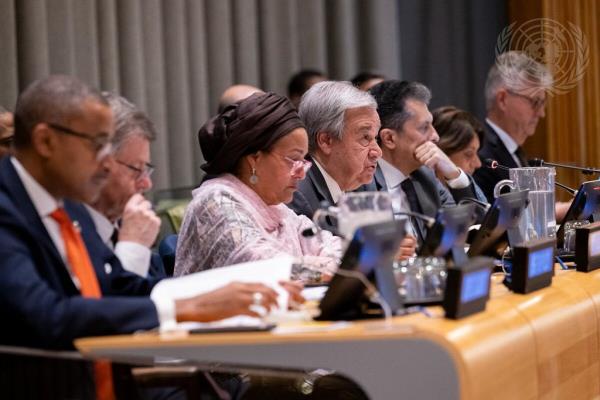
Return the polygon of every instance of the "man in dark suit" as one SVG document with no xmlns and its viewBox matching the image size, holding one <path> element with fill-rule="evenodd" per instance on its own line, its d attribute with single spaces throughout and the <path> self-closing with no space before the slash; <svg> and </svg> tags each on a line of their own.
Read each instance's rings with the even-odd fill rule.
<svg viewBox="0 0 600 400">
<path fill-rule="evenodd" d="M 452 205 L 464 198 L 476 198 L 473 184 L 468 175 L 455 165 L 435 143 L 440 139 L 432 125 L 432 116 L 427 107 L 431 97 L 430 91 L 421 83 L 392 80 L 387 80 L 369 89 L 376 100 L 382 125 L 379 135 L 383 156 L 379 162 L 374 184 L 377 190 L 387 190 L 391 195 L 395 212 L 411 211 L 434 217 L 440 207 Z M 419 242 L 423 241 L 427 233 L 423 221 L 411 217 L 412 222 L 411 226 Z M 445 180 L 445 185 L 437 178 Z"/>
<path fill-rule="evenodd" d="M 260 303 L 269 309 L 276 301 L 276 293 L 263 285 L 233 283 L 211 292 L 181 300 L 148 297 L 157 280 L 145 279 L 123 270 L 117 258 L 99 240 L 90 218 L 80 204 L 69 204 L 65 199 L 92 202 L 106 177 L 106 164 L 109 160 L 110 144 L 113 133 L 113 117 L 106 100 L 97 92 L 74 78 L 63 76 L 52 76 L 32 83 L 19 97 L 15 112 L 14 156 L 4 158 L 0 164 L 0 310 L 4 322 L 0 337 L 0 344 L 63 349 L 72 348 L 72 341 L 78 337 L 128 333 L 185 320 L 209 321 L 239 314 L 254 314 L 249 308 L 260 296 Z M 70 220 L 62 208 L 70 208 Z"/>
<path fill-rule="evenodd" d="M 529 57 L 524 53 L 512 51 L 501 54 L 489 71 L 485 86 L 485 91 L 487 114 L 485 129 L 485 136 L 479 152 L 479 156 L 484 166 L 475 171 L 474 178 L 481 188 L 491 204 L 494 199 L 493 192 L 496 184 L 501 180 L 509 178 L 508 171 L 500 168 L 493 169 L 485 166 L 485 160 L 489 159 L 497 161 L 499 165 L 510 168 L 527 167 L 527 160 L 522 147 L 527 138 L 534 134 L 540 118 L 545 116 L 546 91 L 552 83 L 552 77 L 547 68 Z"/>
<path fill-rule="evenodd" d="M 380 124 L 376 109 L 378 105 L 370 94 L 361 91 L 347 82 L 326 81 L 314 85 L 303 95 L 299 110 L 299 114 L 306 127 L 309 139 L 309 159 L 313 163 L 304 180 L 300 182 L 289 207 L 297 213 L 312 218 L 316 210 L 322 207 L 324 202 L 329 205 L 335 205 L 344 192 L 356 190 L 361 186 L 372 181 L 376 166 L 377 159 L 382 155 L 376 139 Z"/>
<path fill-rule="evenodd" d="M 154 168 L 150 162 L 150 143 L 156 136 L 154 125 L 147 116 L 125 98 L 116 94 L 104 92 L 103 95 L 110 105 L 115 121 L 115 134 L 112 140 L 112 158 L 107 164 L 107 178 L 100 194 L 88 208 L 102 241 L 115 252 L 125 269 L 144 277 L 148 276 L 162 278 L 167 276 L 159 256 L 152 257 L 151 247 L 156 240 L 160 226 L 160 219 L 152 209 L 151 204 L 142 194 L 152 188 L 151 174 Z"/>
</svg>

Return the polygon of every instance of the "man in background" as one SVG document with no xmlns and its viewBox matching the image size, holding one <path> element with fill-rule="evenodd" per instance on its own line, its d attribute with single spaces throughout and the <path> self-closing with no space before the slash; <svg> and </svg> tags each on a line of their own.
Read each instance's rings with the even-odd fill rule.
<svg viewBox="0 0 600 400">
<path fill-rule="evenodd" d="M 475 171 L 474 177 L 491 204 L 494 200 L 493 191 L 497 182 L 504 179 L 508 179 L 508 171 L 501 168 L 493 169 L 485 167 L 485 159 L 491 159 L 497 161 L 501 165 L 509 168 L 528 167 L 527 158 L 522 147 L 526 140 L 535 133 L 539 120 L 545 116 L 546 91 L 553 83 L 551 74 L 545 66 L 528 57 L 525 53 L 510 51 L 500 55 L 489 71 L 485 86 L 485 94 L 487 114 L 485 122 L 485 136 L 479 152 L 479 156 L 484 166 Z"/>
<path fill-rule="evenodd" d="M 326 80 L 328 78 L 321 71 L 310 69 L 303 69 L 294 74 L 289 80 L 287 89 L 288 91 L 288 97 L 296 109 L 298 109 L 303 94 L 311 88 L 315 84 Z"/>
<path fill-rule="evenodd" d="M 228 87 L 222 94 L 219 100 L 218 107 L 218 113 L 220 113 L 228 106 L 244 99 L 257 92 L 262 93 L 263 91 L 256 87 L 250 85 L 242 84 L 237 84 Z"/>
<path fill-rule="evenodd" d="M 0 106 L 0 159 L 6 155 L 10 154 L 11 147 L 13 138 L 14 127 L 13 118 L 13 114 Z"/>
<path fill-rule="evenodd" d="M 104 92 L 103 96 L 109 103 L 114 119 L 115 133 L 112 140 L 112 157 L 107 163 L 107 178 L 98 198 L 88 207 L 99 235 L 104 243 L 115 252 L 125 269 L 144 277 L 149 275 L 160 278 L 165 276 L 164 268 L 157 257 L 152 258 L 151 248 L 158 236 L 161 221 L 152 209 L 152 205 L 142 194 L 152 188 L 151 174 L 154 168 L 150 162 L 150 143 L 156 135 L 154 126 L 147 116 L 126 99 L 115 94 Z"/>
<path fill-rule="evenodd" d="M 472 182 L 464 171 L 457 167 L 435 143 L 440 139 L 432 124 L 433 118 L 428 108 L 431 95 L 429 89 L 420 83 L 394 80 L 387 80 L 373 87 L 370 91 L 377 101 L 382 127 L 379 134 L 382 152 L 382 157 L 379 161 L 374 183 L 377 190 L 385 190 L 391 194 L 395 213 L 410 211 L 434 217 L 440 207 L 455 205 L 460 200 L 466 198 L 476 198 L 475 190 Z M 427 230 L 423 220 L 410 217 L 412 229 L 421 244 L 426 237 Z M 443 184 L 435 175 L 443 179 Z"/>
<path fill-rule="evenodd" d="M 509 51 L 498 56 L 494 65 L 490 68 L 485 86 L 485 94 L 487 114 L 485 122 L 485 136 L 478 154 L 484 167 L 477 169 L 473 176 L 491 204 L 494 200 L 494 187 L 501 180 L 510 178 L 508 172 L 505 168 L 486 168 L 486 160 L 494 160 L 501 166 L 509 168 L 528 167 L 527 157 L 522 147 L 527 139 L 534 134 L 540 119 L 545 117 L 546 92 L 553 83 L 553 77 L 547 67 L 531 58 L 523 52 Z M 556 219 L 562 221 L 569 207 L 571 202 L 557 202 L 555 207 Z"/>
</svg>

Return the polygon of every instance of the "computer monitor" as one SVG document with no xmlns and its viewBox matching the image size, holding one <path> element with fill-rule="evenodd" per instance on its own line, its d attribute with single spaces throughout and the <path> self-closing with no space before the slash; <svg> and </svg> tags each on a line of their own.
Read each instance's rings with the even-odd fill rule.
<svg viewBox="0 0 600 400">
<path fill-rule="evenodd" d="M 563 222 L 557 232 L 557 246 L 560 250 L 563 246 L 564 240 L 564 222 L 578 220 L 590 220 L 590 222 L 600 221 L 600 180 L 591 181 L 583 182 L 580 187 L 567 212 Z"/>
<path fill-rule="evenodd" d="M 319 306 L 321 313 L 316 319 L 321 320 L 349 320 L 363 318 L 383 316 L 381 309 L 373 309 L 366 296 L 367 289 L 364 282 L 356 274 L 360 274 L 375 286 L 381 296 L 393 311 L 400 310 L 402 303 L 393 272 L 393 265 L 394 257 L 405 234 L 405 220 L 394 220 L 364 226 L 356 230 L 354 236 L 343 257 L 338 271 L 329 283 L 329 287 Z"/>
<path fill-rule="evenodd" d="M 479 229 L 474 236 L 468 252 L 468 257 L 481 256 L 487 256 L 500 258 L 508 245 L 508 239 L 507 230 L 511 228 L 517 228 L 519 221 L 524 210 L 529 203 L 528 190 L 522 191 L 513 191 L 501 194 L 496 199 L 494 203 L 485 216 Z"/>
<path fill-rule="evenodd" d="M 476 216 L 476 204 L 468 203 L 440 209 L 437 214 L 435 223 L 429 230 L 426 238 L 418 253 L 419 256 L 431 256 L 444 257 L 447 261 L 451 261 L 455 264 L 465 263 L 467 259 L 464 247 L 468 234 L 469 227 L 475 222 Z"/>
</svg>

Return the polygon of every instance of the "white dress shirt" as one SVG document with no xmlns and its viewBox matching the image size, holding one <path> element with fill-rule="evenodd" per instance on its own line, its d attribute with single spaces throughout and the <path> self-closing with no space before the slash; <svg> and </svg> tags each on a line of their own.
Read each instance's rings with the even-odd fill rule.
<svg viewBox="0 0 600 400">
<path fill-rule="evenodd" d="M 335 179 L 329 175 L 326 171 L 314 157 L 313 160 L 323 176 L 335 206 L 339 200 L 344 193 Z"/>
<path fill-rule="evenodd" d="M 486 121 L 492 128 L 497 134 L 500 139 L 501 140 L 515 162 L 518 167 L 523 167 L 519 159 L 516 154 L 515 154 L 519 146 L 509 134 L 493 122 L 488 118 L 486 118 Z"/>
<path fill-rule="evenodd" d="M 36 181 L 16 158 L 11 157 L 11 161 L 25 189 L 44 225 L 53 243 L 61 256 L 76 287 L 80 287 L 78 280 L 72 271 L 67 258 L 64 241 L 60 232 L 59 224 L 49 215 L 57 209 L 62 206 L 62 202 L 56 199 Z M 155 305 L 161 326 L 171 326 L 175 324 L 175 302 L 171 299 L 152 299 Z M 111 273 L 107 270 L 107 274 Z"/>
<path fill-rule="evenodd" d="M 151 250 L 141 244 L 129 241 L 120 241 L 114 246 L 111 238 L 114 232 L 117 227 L 106 218 L 103 214 L 86 204 L 86 207 L 92 218 L 96 227 L 97 232 L 104 243 L 113 250 L 116 255 L 125 269 L 143 277 L 147 277 L 150 266 L 151 254 Z"/>
<path fill-rule="evenodd" d="M 398 215 L 398 213 L 409 211 L 412 211 L 406 195 L 401 186 L 401 183 L 408 178 L 408 177 L 390 163 L 382 158 L 379 158 L 378 163 L 387 186 L 387 190 L 390 195 L 395 219 L 402 219 L 411 220 L 406 216 L 402 215 Z M 410 234 L 417 237 L 415 228 L 412 225 L 412 223 L 406 223 L 407 234 Z"/>
</svg>

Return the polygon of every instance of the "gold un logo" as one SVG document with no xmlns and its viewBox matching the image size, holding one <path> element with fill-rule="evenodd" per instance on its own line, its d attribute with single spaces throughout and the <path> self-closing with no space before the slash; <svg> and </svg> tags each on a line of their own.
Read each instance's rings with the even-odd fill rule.
<svg viewBox="0 0 600 400">
<path fill-rule="evenodd" d="M 552 19 L 543 18 L 529 20 L 519 25 L 515 22 L 502 30 L 498 37 L 495 49 L 496 57 L 505 52 L 513 50 L 523 52 L 533 59 L 547 66 L 554 78 L 554 84 L 547 89 L 549 94 L 564 94 L 577 85 L 582 78 L 589 63 L 589 47 L 585 36 L 580 28 L 568 21 L 568 27 Z"/>
</svg>

